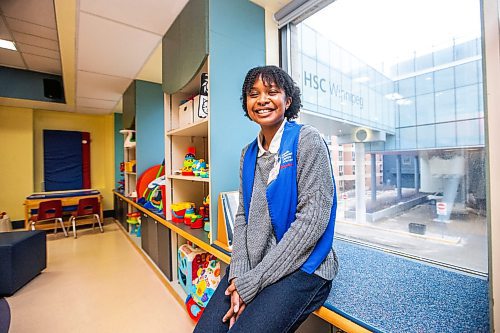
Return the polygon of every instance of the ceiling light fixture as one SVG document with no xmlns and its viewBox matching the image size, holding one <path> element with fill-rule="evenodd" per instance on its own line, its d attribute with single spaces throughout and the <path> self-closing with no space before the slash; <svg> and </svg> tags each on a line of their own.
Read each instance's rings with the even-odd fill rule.
<svg viewBox="0 0 500 333">
<path fill-rule="evenodd" d="M 6 40 L 0 39 L 0 48 L 3 48 L 12 50 L 17 51 L 16 47 L 14 43 L 14 42 Z"/>
</svg>

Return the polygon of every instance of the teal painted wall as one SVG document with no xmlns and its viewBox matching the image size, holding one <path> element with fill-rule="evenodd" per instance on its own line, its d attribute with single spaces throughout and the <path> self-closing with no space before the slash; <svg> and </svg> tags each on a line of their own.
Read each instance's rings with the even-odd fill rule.
<svg viewBox="0 0 500 333">
<path fill-rule="evenodd" d="M 124 152 L 124 135 L 119 132 L 123 127 L 123 118 L 122 114 L 116 113 L 114 115 L 114 131 L 115 153 L 115 177 L 114 188 L 118 188 L 118 181 L 124 178 L 121 176 L 120 167 L 120 163 L 123 162 Z"/>
<path fill-rule="evenodd" d="M 136 151 L 137 166 L 136 167 L 138 177 L 147 169 L 154 165 L 161 164 L 164 158 L 165 147 L 164 128 L 164 104 L 162 86 L 159 84 L 137 80 L 135 82 L 136 97 L 135 118 L 137 144 Z"/>
<path fill-rule="evenodd" d="M 265 16 L 264 9 L 246 0 L 211 0 L 209 7 L 209 43 L 210 65 L 209 82 L 210 90 L 210 153 L 211 203 L 216 204 L 219 192 L 238 190 L 239 186 L 239 163 L 242 148 L 256 137 L 259 127 L 244 116 L 240 101 L 241 89 L 245 75 L 251 67 L 265 65 Z M 211 218 L 217 220 L 217 210 L 213 208 Z"/>
</svg>

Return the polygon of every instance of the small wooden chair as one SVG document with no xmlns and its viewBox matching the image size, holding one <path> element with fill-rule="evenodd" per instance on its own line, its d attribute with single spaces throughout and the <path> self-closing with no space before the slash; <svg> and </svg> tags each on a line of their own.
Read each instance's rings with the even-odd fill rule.
<svg viewBox="0 0 500 333">
<path fill-rule="evenodd" d="M 97 197 L 92 197 L 90 198 L 83 198 L 79 200 L 78 207 L 77 211 L 70 217 L 70 223 L 72 224 L 74 237 L 75 239 L 77 238 L 76 227 L 76 220 L 82 218 L 90 218 L 88 217 L 95 218 L 92 224 L 92 228 L 94 229 L 95 221 L 96 219 L 99 225 L 101 233 L 104 231 L 102 225 L 100 218 L 100 205 L 99 201 Z"/>
<path fill-rule="evenodd" d="M 62 229 L 67 238 L 68 234 L 64 226 L 62 216 L 62 204 L 61 200 L 51 200 L 45 201 L 40 202 L 38 209 L 38 213 L 31 217 L 31 229 L 34 230 L 36 229 L 36 223 L 54 220 L 55 226 L 54 233 L 57 232 L 58 227 L 57 222 L 59 222 Z"/>
</svg>

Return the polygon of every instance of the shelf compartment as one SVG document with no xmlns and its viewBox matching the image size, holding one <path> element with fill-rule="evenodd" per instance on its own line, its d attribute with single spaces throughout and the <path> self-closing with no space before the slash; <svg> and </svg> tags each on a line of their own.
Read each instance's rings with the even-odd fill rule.
<svg viewBox="0 0 500 333">
<path fill-rule="evenodd" d="M 209 179 L 211 178 L 203 178 L 195 176 L 191 176 L 175 175 L 168 175 L 167 178 L 169 179 L 173 179 L 189 181 L 205 182 L 209 182 Z"/>
<path fill-rule="evenodd" d="M 188 125 L 184 127 L 175 129 L 168 132 L 167 131 L 167 135 L 174 136 L 185 136 L 189 137 L 193 136 L 202 137 L 207 137 L 208 135 L 208 117 L 207 119 L 197 122 Z"/>
</svg>

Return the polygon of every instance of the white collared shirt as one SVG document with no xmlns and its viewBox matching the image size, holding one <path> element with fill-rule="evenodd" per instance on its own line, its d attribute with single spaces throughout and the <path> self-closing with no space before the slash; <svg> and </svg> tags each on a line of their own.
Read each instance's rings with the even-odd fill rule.
<svg viewBox="0 0 500 333">
<path fill-rule="evenodd" d="M 284 129 L 285 123 L 288 121 L 285 119 L 280 126 L 279 130 L 275 134 L 269 145 L 269 149 L 267 150 L 263 147 L 262 142 L 264 138 L 262 132 L 260 132 L 257 138 L 258 148 L 259 148 L 257 158 L 261 157 L 266 152 L 268 152 L 275 155 L 275 160 L 273 168 L 270 172 L 269 175 L 267 184 L 270 184 L 273 180 L 277 178 L 278 174 L 279 174 L 280 164 L 279 154 L 278 154 Z"/>
</svg>

